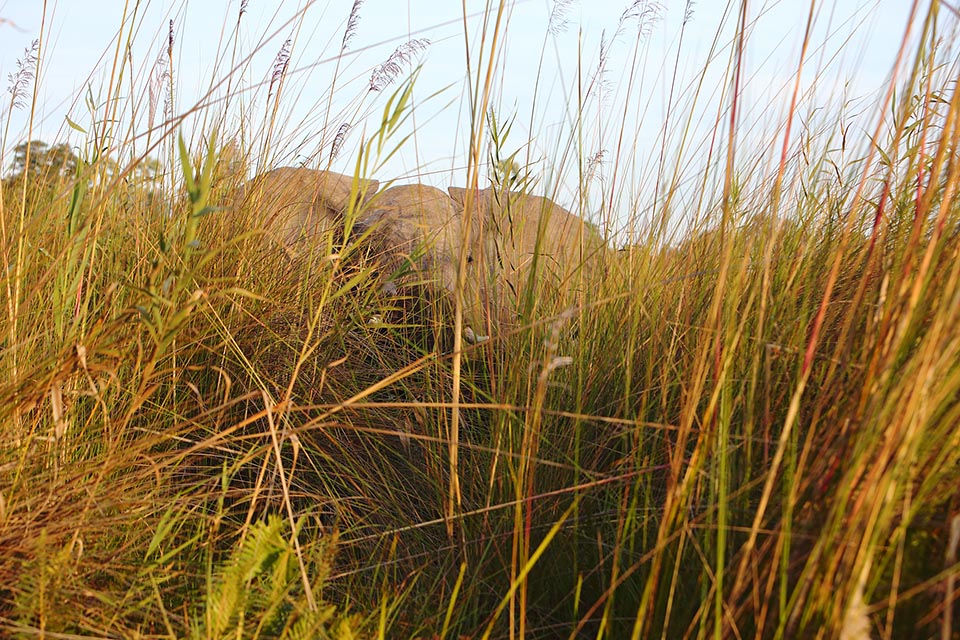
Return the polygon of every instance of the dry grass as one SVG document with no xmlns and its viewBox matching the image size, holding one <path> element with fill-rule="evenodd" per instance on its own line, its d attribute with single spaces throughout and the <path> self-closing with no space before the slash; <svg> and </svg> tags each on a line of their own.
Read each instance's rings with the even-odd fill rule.
<svg viewBox="0 0 960 640">
<path fill-rule="evenodd" d="M 15 637 L 806 638 L 957 637 L 957 488 L 960 484 L 960 282 L 957 51 L 938 36 L 954 28 L 954 14 L 934 1 L 917 40 L 901 43 L 912 73 L 893 78 L 867 138 L 857 139 L 843 121 L 801 119 L 799 87 L 781 122 L 807 124 L 804 130 L 779 129 L 775 153 L 740 143 L 741 93 L 726 96 L 708 161 L 688 176 L 668 143 L 651 163 L 658 193 L 645 218 L 630 221 L 643 237 L 615 255 L 608 270 L 566 293 L 516 300 L 517 326 L 480 345 L 463 344 L 463 295 L 385 300 L 364 238 L 350 237 L 357 206 L 344 212 L 344 228 L 294 259 L 271 246 L 235 197 L 239 182 L 276 156 L 283 105 L 294 88 L 295 39 L 284 45 L 262 93 L 270 105 L 258 127 L 213 131 L 251 90 L 236 76 L 224 102 L 201 106 L 194 143 L 179 139 L 179 103 L 169 94 L 163 125 L 148 136 L 156 164 L 107 117 L 84 129 L 88 141 L 66 157 L 54 146 L 22 145 L 24 172 L 6 177 L 0 188 L 0 242 L 6 265 L 0 294 L 0 627 Z M 464 161 L 467 189 L 517 181 L 558 200 L 561 182 L 539 181 L 491 113 L 509 29 L 494 9 L 470 57 L 470 136 Z M 374 180 L 399 145 L 410 144 L 412 85 L 399 79 L 425 44 L 412 39 L 379 68 L 348 109 L 383 113 L 360 141 L 353 172 Z M 632 192 L 620 155 L 587 151 L 574 131 L 553 162 L 579 177 L 574 212 L 590 212 L 595 175 L 607 177 L 601 215 L 612 219 L 619 193 Z M 328 109 L 318 165 L 355 147 L 341 115 Z M 659 3 L 629 4 L 616 30 L 635 27 L 638 43 L 657 27 Z M 35 64 L 43 64 L 43 42 L 20 66 L 10 105 L 29 106 Z M 616 119 L 589 111 L 603 76 L 599 68 L 576 81 L 579 116 Z M 728 79 L 737 88 L 751 24 L 742 21 Z M 338 52 L 362 38 L 362 2 L 354 2 Z M 127 85 L 115 77 L 104 89 L 119 114 Z M 682 139 L 695 130 L 677 106 L 668 125 Z M 558 3 L 547 34 L 562 32 L 567 3 Z M 626 120 L 607 147 L 628 147 Z M 245 54 L 234 48 L 221 55 L 232 69 Z"/>
</svg>

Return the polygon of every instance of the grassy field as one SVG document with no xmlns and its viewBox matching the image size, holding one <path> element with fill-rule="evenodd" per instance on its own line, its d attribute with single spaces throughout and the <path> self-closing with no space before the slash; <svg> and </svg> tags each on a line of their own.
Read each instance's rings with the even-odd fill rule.
<svg viewBox="0 0 960 640">
<path fill-rule="evenodd" d="M 81 145 L 21 144 L 6 125 L 0 205 L 0 498 L 0 635 L 27 638 L 903 638 L 960 639 L 957 599 L 960 465 L 960 103 L 954 10 L 935 2 L 918 7 L 917 32 L 898 43 L 905 68 L 865 117 L 869 130 L 847 127 L 841 104 L 818 115 L 791 93 L 773 146 L 753 149 L 737 118 L 741 62 L 750 24 L 738 24 L 709 163 L 684 173 L 673 148 L 650 163 L 658 185 L 653 201 L 633 204 L 634 220 L 617 219 L 613 194 L 605 193 L 601 215 L 612 245 L 600 277 L 519 301 L 516 326 L 474 346 L 466 343 L 454 300 L 427 292 L 415 300 L 386 299 L 363 241 L 330 236 L 293 259 L 268 239 L 232 193 L 275 151 L 276 111 L 239 132 L 229 129 L 231 100 L 206 105 L 187 133 L 173 103 L 148 134 L 127 114 L 128 80 L 117 72 L 92 123 L 72 123 Z M 504 62 L 494 39 L 508 37 L 492 8 L 479 50 L 495 52 L 471 61 L 470 152 L 460 160 L 470 185 L 539 179 L 532 190 L 551 191 L 508 146 L 509 119 L 489 116 Z M 388 61 L 374 121 L 349 149 L 357 173 L 374 179 L 398 145 L 411 144 L 412 65 L 421 42 Z M 561 203 L 596 220 L 588 183 L 596 159 L 578 148 L 574 129 L 563 164 L 580 179 L 580 203 Z M 32 69 L 43 62 L 43 43 L 12 79 L 8 117 L 35 105 Z M 289 98 L 282 50 L 270 86 L 231 88 L 230 97 L 267 93 L 278 105 Z M 161 80 L 180 72 L 171 53 Z M 668 126 L 693 132 L 680 113 Z M 245 54 L 227 51 L 224 69 Z"/>
</svg>

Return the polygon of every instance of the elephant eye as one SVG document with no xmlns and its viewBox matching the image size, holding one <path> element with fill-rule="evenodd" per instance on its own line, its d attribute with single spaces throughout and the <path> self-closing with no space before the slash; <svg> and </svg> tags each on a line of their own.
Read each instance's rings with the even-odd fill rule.
<svg viewBox="0 0 960 640">
<path fill-rule="evenodd" d="M 468 264 L 473 262 L 473 260 L 474 260 L 472 255 L 468 255 L 467 260 L 467 262 Z"/>
</svg>

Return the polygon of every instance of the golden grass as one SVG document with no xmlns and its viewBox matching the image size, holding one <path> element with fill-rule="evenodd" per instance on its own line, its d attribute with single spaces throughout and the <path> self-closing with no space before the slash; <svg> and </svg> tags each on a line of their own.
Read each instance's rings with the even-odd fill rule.
<svg viewBox="0 0 960 640">
<path fill-rule="evenodd" d="M 209 128 L 191 144 L 175 135 L 181 123 L 172 112 L 150 138 L 157 166 L 100 121 L 68 161 L 37 144 L 20 147 L 28 169 L 1 182 L 0 239 L 6 267 L 0 294 L 0 628 L 16 637 L 235 637 L 956 638 L 957 488 L 960 484 L 960 216 L 956 202 L 960 117 L 955 50 L 937 39 L 953 13 L 934 1 L 915 49 L 905 36 L 900 57 L 914 61 L 911 75 L 892 79 L 868 139 L 853 140 L 841 122 L 818 133 L 782 131 L 782 151 L 738 149 L 740 94 L 727 98 L 712 160 L 691 177 L 671 168 L 671 149 L 655 160 L 658 194 L 643 238 L 611 256 L 612 266 L 571 294 L 516 301 L 519 324 L 479 345 L 465 345 L 464 291 L 403 301 L 383 299 L 365 239 L 330 235 L 295 260 L 265 242 L 255 214 L 236 202 L 238 183 L 273 155 L 292 46 L 285 44 L 265 91 L 272 106 L 256 134 Z M 469 62 L 473 99 L 466 167 L 467 189 L 516 180 L 518 158 L 491 113 L 508 25 L 495 8 Z M 382 96 L 382 118 L 360 143 L 354 173 L 373 179 L 409 134 L 413 79 L 387 89 L 424 45 L 412 40 L 370 76 Z M 577 212 L 588 212 L 591 175 L 604 170 L 627 193 L 618 165 L 600 169 L 573 134 L 555 165 L 580 167 Z M 704 187 L 696 219 L 673 237 L 688 176 Z M 736 88 L 751 25 L 743 18 L 729 76 Z M 33 61 L 26 59 L 11 102 L 28 105 Z M 655 20 L 634 2 L 623 15 L 650 30 Z M 355 2 L 339 50 L 361 33 Z M 340 153 L 347 153 L 339 118 L 324 116 Z M 228 121 L 209 104 L 201 109 L 204 123 Z M 126 87 L 115 78 L 107 91 L 118 103 Z M 796 91 L 784 122 L 800 114 Z M 345 212 L 348 229 L 360 211 Z"/>
</svg>

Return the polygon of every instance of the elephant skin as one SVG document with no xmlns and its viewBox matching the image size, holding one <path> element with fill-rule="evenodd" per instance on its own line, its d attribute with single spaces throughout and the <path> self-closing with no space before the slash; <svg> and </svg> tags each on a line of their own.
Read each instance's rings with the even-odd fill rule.
<svg viewBox="0 0 960 640">
<path fill-rule="evenodd" d="M 475 232 L 482 235 L 484 270 L 488 275 L 486 282 L 488 305 L 500 311 L 494 314 L 498 323 L 512 323 L 529 285 L 535 286 L 533 293 L 538 299 L 547 294 L 580 293 L 600 272 L 597 267 L 605 266 L 603 258 L 608 251 L 607 244 L 593 225 L 547 198 L 518 192 L 496 191 L 491 187 L 474 193 L 469 204 Z M 451 187 L 447 191 L 462 210 L 467 204 L 467 189 Z M 535 278 L 530 277 L 535 268 Z"/>
<path fill-rule="evenodd" d="M 237 200 L 245 209 L 260 217 L 261 228 L 294 254 L 298 245 L 316 238 L 325 233 L 341 229 L 343 225 L 343 214 L 349 203 L 354 177 L 328 171 L 294 167 L 283 167 L 260 174 L 241 187 Z M 376 180 L 356 179 L 359 203 L 365 202 L 378 190 L 379 184 Z"/>
<path fill-rule="evenodd" d="M 583 271 L 583 283 L 599 274 L 595 269 L 608 249 L 603 239 L 592 225 L 546 198 L 518 193 L 505 192 L 498 198 L 492 189 L 480 190 L 470 204 L 469 218 L 464 211 L 467 193 L 465 189 L 451 187 L 447 193 L 427 185 L 404 185 L 392 187 L 377 194 L 356 224 L 359 232 L 369 229 L 381 260 L 381 270 L 388 275 L 401 273 L 405 265 L 408 274 L 398 281 L 388 277 L 382 288 L 387 292 L 404 283 L 432 284 L 451 294 L 456 291 L 458 270 L 461 263 L 461 247 L 465 250 L 463 288 L 465 334 L 469 337 L 514 325 L 523 295 L 531 283 L 538 288 L 531 293 L 539 297 L 547 293 L 580 293 L 578 272 Z M 530 278 L 535 267 L 536 277 Z"/>
<path fill-rule="evenodd" d="M 372 245 L 377 253 L 384 279 L 381 289 L 388 293 L 396 292 L 398 286 L 430 286 L 451 294 L 456 291 L 463 233 L 463 213 L 461 207 L 442 190 L 422 184 L 393 186 L 377 194 L 356 222 L 356 232 L 362 234 L 369 230 Z M 479 319 L 478 315 L 469 309 L 477 300 L 480 275 L 475 268 L 475 256 L 482 252 L 479 237 L 474 234 L 474 240 L 464 247 L 466 254 L 464 261 L 467 270 L 464 279 L 464 298 L 466 305 L 464 334 L 471 343 L 484 340 L 470 328 L 471 317 Z"/>
</svg>

